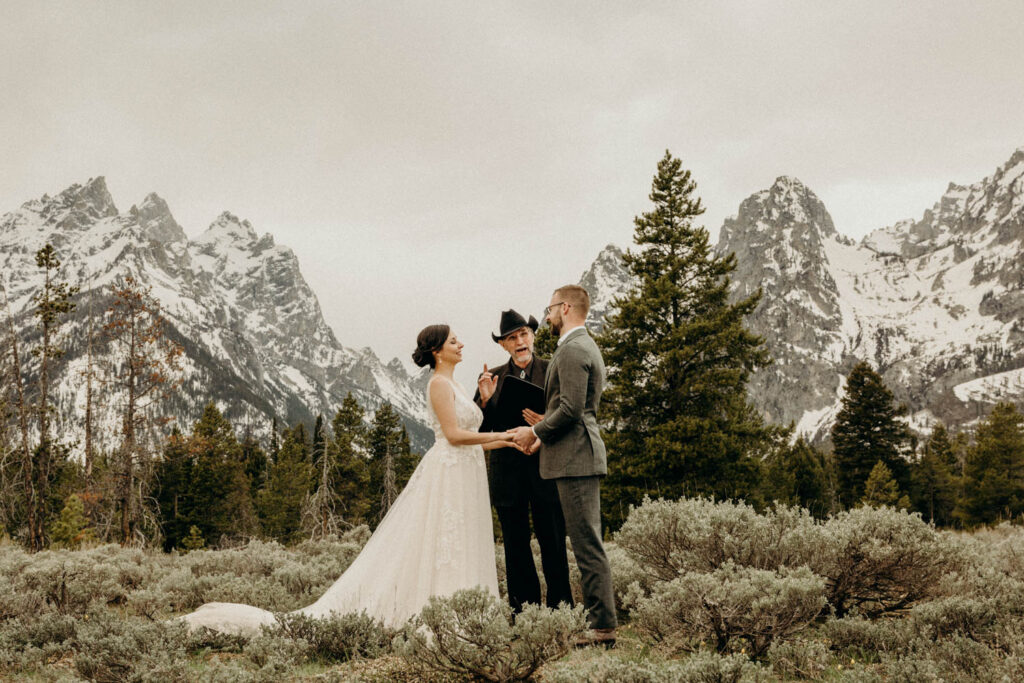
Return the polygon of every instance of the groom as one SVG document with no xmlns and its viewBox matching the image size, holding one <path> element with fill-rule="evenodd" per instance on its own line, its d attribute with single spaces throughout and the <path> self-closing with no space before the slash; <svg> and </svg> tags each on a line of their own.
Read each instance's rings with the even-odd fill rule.
<svg viewBox="0 0 1024 683">
<path fill-rule="evenodd" d="M 539 446 L 540 476 L 556 482 L 568 533 L 581 574 L 584 602 L 591 630 L 583 644 L 614 646 L 617 622 L 610 567 L 602 542 L 600 515 L 600 478 L 607 473 L 606 452 L 598 427 L 596 416 L 606 376 L 605 366 L 598 347 L 584 326 L 591 301 L 586 290 L 578 285 L 568 285 L 555 290 L 544 312 L 553 332 L 559 336 L 557 349 L 549 362 L 545 385 L 545 417 L 531 427 L 519 427 L 513 436 L 516 444 L 529 450 Z"/>
</svg>

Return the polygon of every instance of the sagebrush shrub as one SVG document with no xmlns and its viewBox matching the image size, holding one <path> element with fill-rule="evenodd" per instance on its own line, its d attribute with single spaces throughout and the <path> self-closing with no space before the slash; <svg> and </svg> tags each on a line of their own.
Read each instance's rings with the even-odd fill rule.
<svg viewBox="0 0 1024 683">
<path fill-rule="evenodd" d="M 277 614 L 277 625 L 268 630 L 272 633 L 278 632 L 291 638 L 308 642 L 308 654 L 321 662 L 343 662 L 357 657 L 376 658 L 389 652 L 390 644 L 396 633 L 386 627 L 379 621 L 368 616 L 364 613 L 336 615 L 329 618 L 316 618 L 300 614 Z"/>
<path fill-rule="evenodd" d="M 841 617 L 855 607 L 863 614 L 875 615 L 909 607 L 920 601 L 937 595 L 940 578 L 962 566 L 962 558 L 958 550 L 917 515 L 889 508 L 861 507 L 830 517 L 825 523 L 816 548 L 809 558 L 809 565 L 815 573 L 827 579 L 828 600 L 837 616 Z"/>
<path fill-rule="evenodd" d="M 512 681 L 527 680 L 545 662 L 564 655 L 571 648 L 570 639 L 586 629 L 582 606 L 553 610 L 529 604 L 517 616 L 513 625 L 511 608 L 504 602 L 482 589 L 468 589 L 444 598 L 434 598 L 394 641 L 393 646 L 396 653 L 403 658 L 411 672 L 428 680 L 449 676 L 454 676 L 489 681 Z"/>
<path fill-rule="evenodd" d="M 722 655 L 715 652 L 701 651 L 681 660 L 636 660 L 607 656 L 582 661 L 570 660 L 545 667 L 543 681 L 553 683 L 752 683 L 766 679 L 766 672 L 742 654 Z"/>
<path fill-rule="evenodd" d="M 767 652 L 767 659 L 771 666 L 773 671 L 784 680 L 798 679 L 809 680 L 819 680 L 827 667 L 831 656 L 828 648 L 823 642 L 815 640 L 794 639 L 788 641 L 778 640 L 772 643 Z"/>
<path fill-rule="evenodd" d="M 762 515 L 746 503 L 729 501 L 717 502 L 702 497 L 672 501 L 646 499 L 642 505 L 632 510 L 615 539 L 654 580 L 669 581 L 687 572 L 710 572 L 728 562 L 743 567 L 772 570 L 782 567 L 797 567 L 807 563 L 818 545 L 821 532 L 808 512 L 798 508 L 779 506 Z"/>
<path fill-rule="evenodd" d="M 736 648 L 735 641 L 742 641 L 751 656 L 761 656 L 775 640 L 785 638 L 805 628 L 821 611 L 825 604 L 824 580 L 814 575 L 807 568 L 783 569 L 777 572 L 738 566 L 729 562 L 711 573 L 691 572 L 667 582 L 656 582 L 647 596 L 635 584 L 626 599 L 632 611 L 632 623 L 642 633 L 672 649 L 696 651 L 700 642 L 707 642 L 721 653 Z"/>
</svg>

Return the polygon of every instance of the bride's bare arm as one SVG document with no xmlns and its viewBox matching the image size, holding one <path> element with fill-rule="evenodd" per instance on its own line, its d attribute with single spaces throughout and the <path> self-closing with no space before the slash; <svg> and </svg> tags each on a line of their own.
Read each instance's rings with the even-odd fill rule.
<svg viewBox="0 0 1024 683">
<path fill-rule="evenodd" d="M 448 382 L 439 380 L 431 380 L 429 387 L 429 395 L 431 404 L 438 419 L 443 433 L 447 441 L 453 445 L 478 445 L 501 440 L 510 440 L 511 432 L 487 432 L 483 433 L 462 429 L 457 426 L 454 398 L 454 389 Z"/>
<path fill-rule="evenodd" d="M 509 440 L 498 440 L 486 442 L 481 446 L 485 450 L 492 450 L 502 448 L 513 448 L 522 451 L 522 449 L 515 443 Z"/>
</svg>

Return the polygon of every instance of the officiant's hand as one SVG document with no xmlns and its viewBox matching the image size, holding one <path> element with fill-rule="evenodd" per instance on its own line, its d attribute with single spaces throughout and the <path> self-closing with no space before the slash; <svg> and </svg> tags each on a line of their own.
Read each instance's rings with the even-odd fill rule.
<svg viewBox="0 0 1024 683">
<path fill-rule="evenodd" d="M 494 395 L 498 381 L 498 377 L 489 372 L 486 362 L 483 367 L 483 372 L 478 379 L 478 386 L 480 395 L 481 403 L 486 404 L 490 398 Z"/>
<path fill-rule="evenodd" d="M 523 416 L 528 425 L 532 427 L 538 423 L 544 418 L 544 414 L 539 414 L 529 409 L 523 409 Z"/>
</svg>

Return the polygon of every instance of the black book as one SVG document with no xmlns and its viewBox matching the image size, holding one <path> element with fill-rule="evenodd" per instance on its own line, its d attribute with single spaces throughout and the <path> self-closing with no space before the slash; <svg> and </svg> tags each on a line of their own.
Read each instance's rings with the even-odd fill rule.
<svg viewBox="0 0 1024 683">
<path fill-rule="evenodd" d="M 523 410 L 528 408 L 542 415 L 546 410 L 544 389 L 536 384 L 509 375 L 504 378 L 494 418 L 495 424 L 500 425 L 502 429 L 508 429 L 518 426 L 523 426 L 527 424 L 522 414 Z"/>
</svg>

